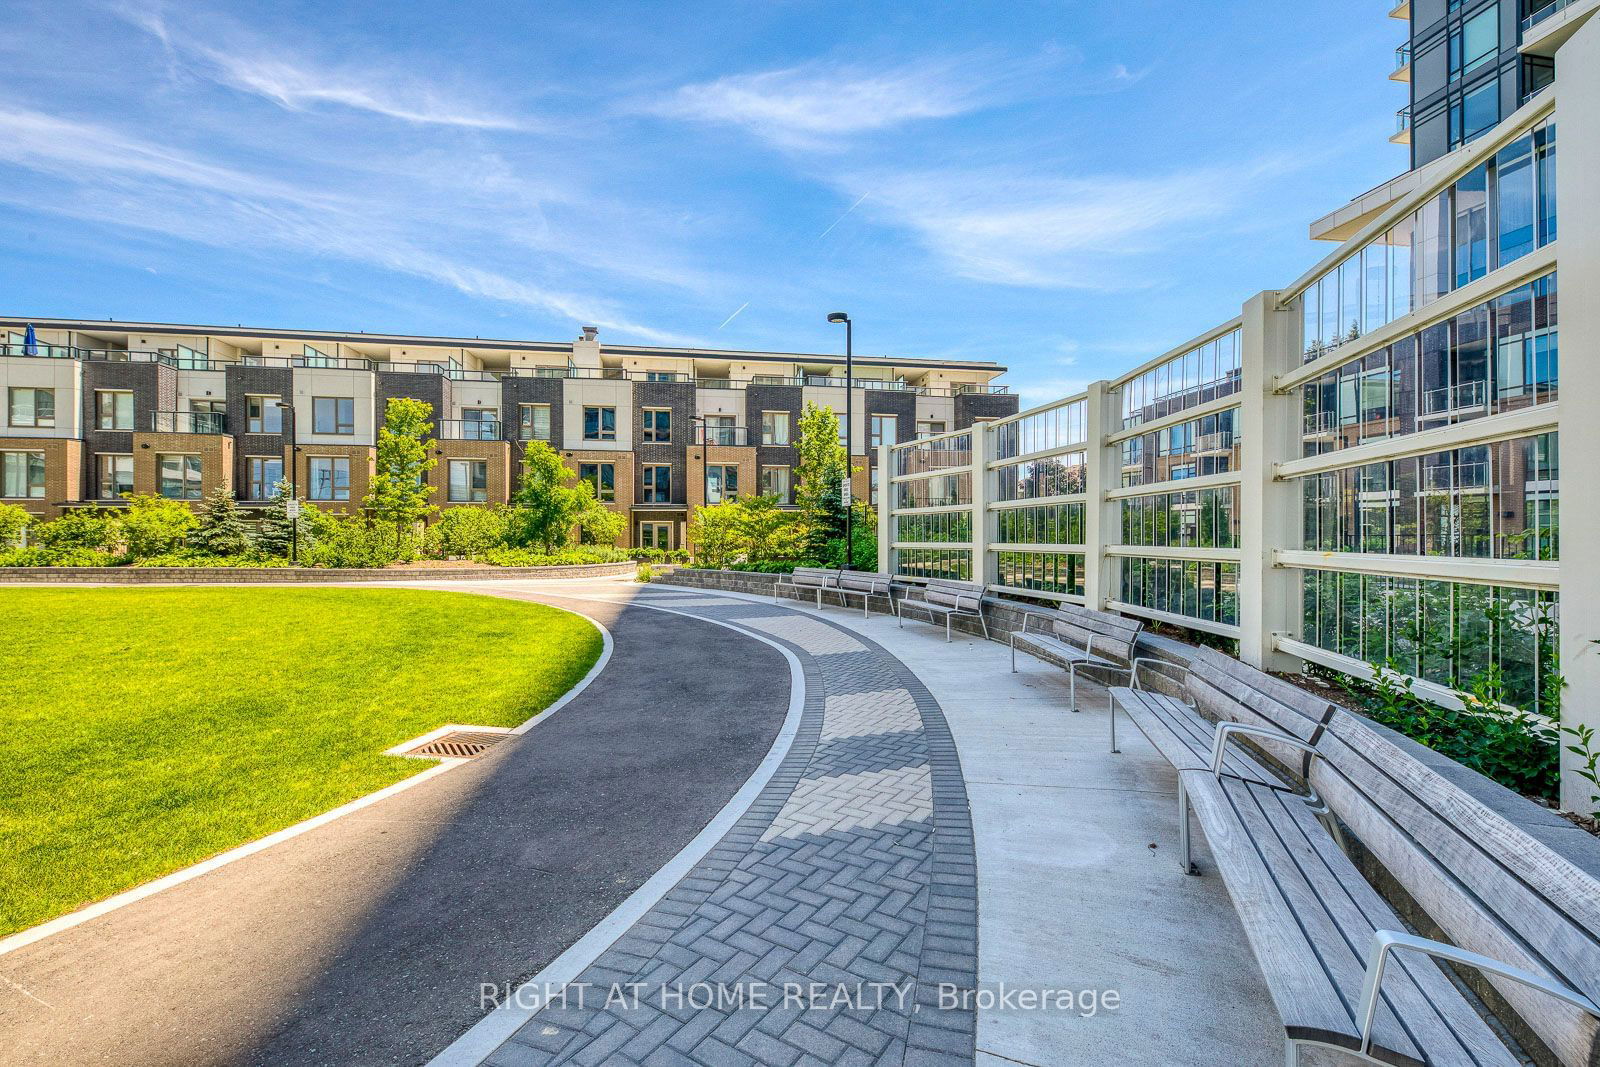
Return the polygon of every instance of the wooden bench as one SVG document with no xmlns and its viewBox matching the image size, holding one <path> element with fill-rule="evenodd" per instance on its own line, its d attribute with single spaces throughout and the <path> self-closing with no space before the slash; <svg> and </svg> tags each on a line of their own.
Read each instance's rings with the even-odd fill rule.
<svg viewBox="0 0 1600 1067">
<path fill-rule="evenodd" d="M 797 567 L 790 575 L 780 575 L 774 589 L 774 600 L 781 599 L 785 586 L 802 595 L 805 591 L 814 591 L 818 608 L 822 608 L 822 595 L 824 591 L 839 589 L 839 571 L 831 569 L 819 568 Z"/>
<path fill-rule="evenodd" d="M 1562 1064 L 1590 1064 L 1600 1052 L 1600 882 L 1421 762 L 1398 742 L 1350 713 L 1209 649 L 1200 651 L 1183 674 L 1194 707 L 1131 687 L 1113 692 L 1122 709 L 1178 771 L 1184 869 L 1193 869 L 1185 847 L 1190 809 L 1205 835 L 1285 1028 L 1289 1064 L 1307 1047 L 1330 1047 L 1383 1064 L 1504 1065 L 1523 1063 L 1435 960 L 1449 960 L 1463 975 L 1477 971 Z M 1437 927 L 1444 941 L 1416 936 L 1347 856 L 1339 827 L 1349 831 Z M 1232 738 L 1247 736 L 1262 757 L 1242 752 Z M 1208 765 L 1196 765 L 1209 737 Z"/>
<path fill-rule="evenodd" d="M 984 588 L 981 584 L 947 579 L 929 579 L 923 587 L 924 600 L 909 600 L 903 597 L 895 601 L 898 624 L 903 628 L 905 607 L 911 607 L 928 612 L 930 622 L 936 623 L 937 618 L 942 615 L 946 619 L 947 641 L 951 640 L 952 619 L 957 616 L 977 617 L 984 634 L 988 638 L 987 624 L 983 612 L 982 600 Z"/>
<path fill-rule="evenodd" d="M 863 614 L 865 618 L 869 613 L 870 600 L 875 597 L 881 597 L 888 602 L 890 611 L 894 612 L 893 576 L 883 573 L 843 570 L 839 572 L 837 590 L 842 599 L 848 602 L 849 598 L 859 596 L 863 602 Z"/>
<path fill-rule="evenodd" d="M 1069 677 L 1070 711 L 1078 712 L 1075 687 L 1076 673 L 1081 668 L 1090 667 L 1105 671 L 1131 675 L 1135 668 L 1133 650 L 1143 626 L 1141 621 L 1072 604 L 1065 604 L 1053 611 L 1031 612 L 1024 615 L 1022 628 L 1010 634 L 1012 672 L 1017 673 L 1016 656 L 1018 644 L 1048 652 L 1064 661 Z M 1035 621 L 1045 629 L 1029 630 L 1030 623 Z"/>
</svg>

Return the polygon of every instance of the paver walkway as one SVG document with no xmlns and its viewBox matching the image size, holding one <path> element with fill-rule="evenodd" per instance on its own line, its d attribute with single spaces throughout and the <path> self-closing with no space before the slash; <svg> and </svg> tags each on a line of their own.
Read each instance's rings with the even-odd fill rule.
<svg viewBox="0 0 1600 1067">
<path fill-rule="evenodd" d="M 640 602 L 732 623 L 777 640 L 803 663 L 807 702 L 791 749 L 756 801 L 694 869 L 581 974 L 563 1002 L 550 1001 L 488 1058 L 497 1067 L 551 1063 L 971 1064 L 975 1055 L 972 1007 L 941 1007 L 940 990 L 969 989 L 976 983 L 977 911 L 974 846 L 965 790 L 952 738 L 938 704 L 910 671 L 878 644 L 829 621 L 773 606 L 677 591 L 640 592 Z"/>
</svg>

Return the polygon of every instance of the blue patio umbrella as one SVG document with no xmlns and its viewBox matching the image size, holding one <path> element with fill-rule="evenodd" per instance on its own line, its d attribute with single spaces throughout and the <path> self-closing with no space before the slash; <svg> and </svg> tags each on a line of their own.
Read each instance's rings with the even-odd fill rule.
<svg viewBox="0 0 1600 1067">
<path fill-rule="evenodd" d="M 38 341 L 34 325 L 30 324 L 26 328 L 24 338 L 24 355 L 29 356 L 38 356 Z"/>
</svg>

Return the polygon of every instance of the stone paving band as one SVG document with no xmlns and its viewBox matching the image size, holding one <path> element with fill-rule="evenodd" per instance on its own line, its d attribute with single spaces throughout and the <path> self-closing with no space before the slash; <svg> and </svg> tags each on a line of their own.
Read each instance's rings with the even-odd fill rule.
<svg viewBox="0 0 1600 1067">
<path fill-rule="evenodd" d="M 807 697 L 791 750 L 754 804 L 693 870 L 581 975 L 564 997 L 554 996 L 487 1060 L 498 1067 L 551 1063 L 970 1064 L 975 1057 L 975 1021 L 970 1002 L 952 1007 L 952 991 L 975 987 L 977 918 L 974 848 L 967 798 L 953 741 L 938 704 L 902 663 L 867 638 L 789 608 L 699 596 L 648 594 L 646 602 L 745 627 L 786 645 L 802 662 Z"/>
</svg>

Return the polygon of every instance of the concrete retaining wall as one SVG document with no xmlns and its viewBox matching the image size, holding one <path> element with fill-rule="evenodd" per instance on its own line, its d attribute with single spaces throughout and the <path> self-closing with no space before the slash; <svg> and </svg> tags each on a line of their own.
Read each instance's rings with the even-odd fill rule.
<svg viewBox="0 0 1600 1067">
<path fill-rule="evenodd" d="M 638 564 L 628 561 L 602 564 L 504 568 L 486 567 L 403 567 L 372 569 L 308 568 L 208 568 L 68 567 L 0 568 L 0 584 L 71 583 L 98 584 L 173 584 L 316 583 L 448 580 L 560 579 L 634 574 Z"/>
</svg>

